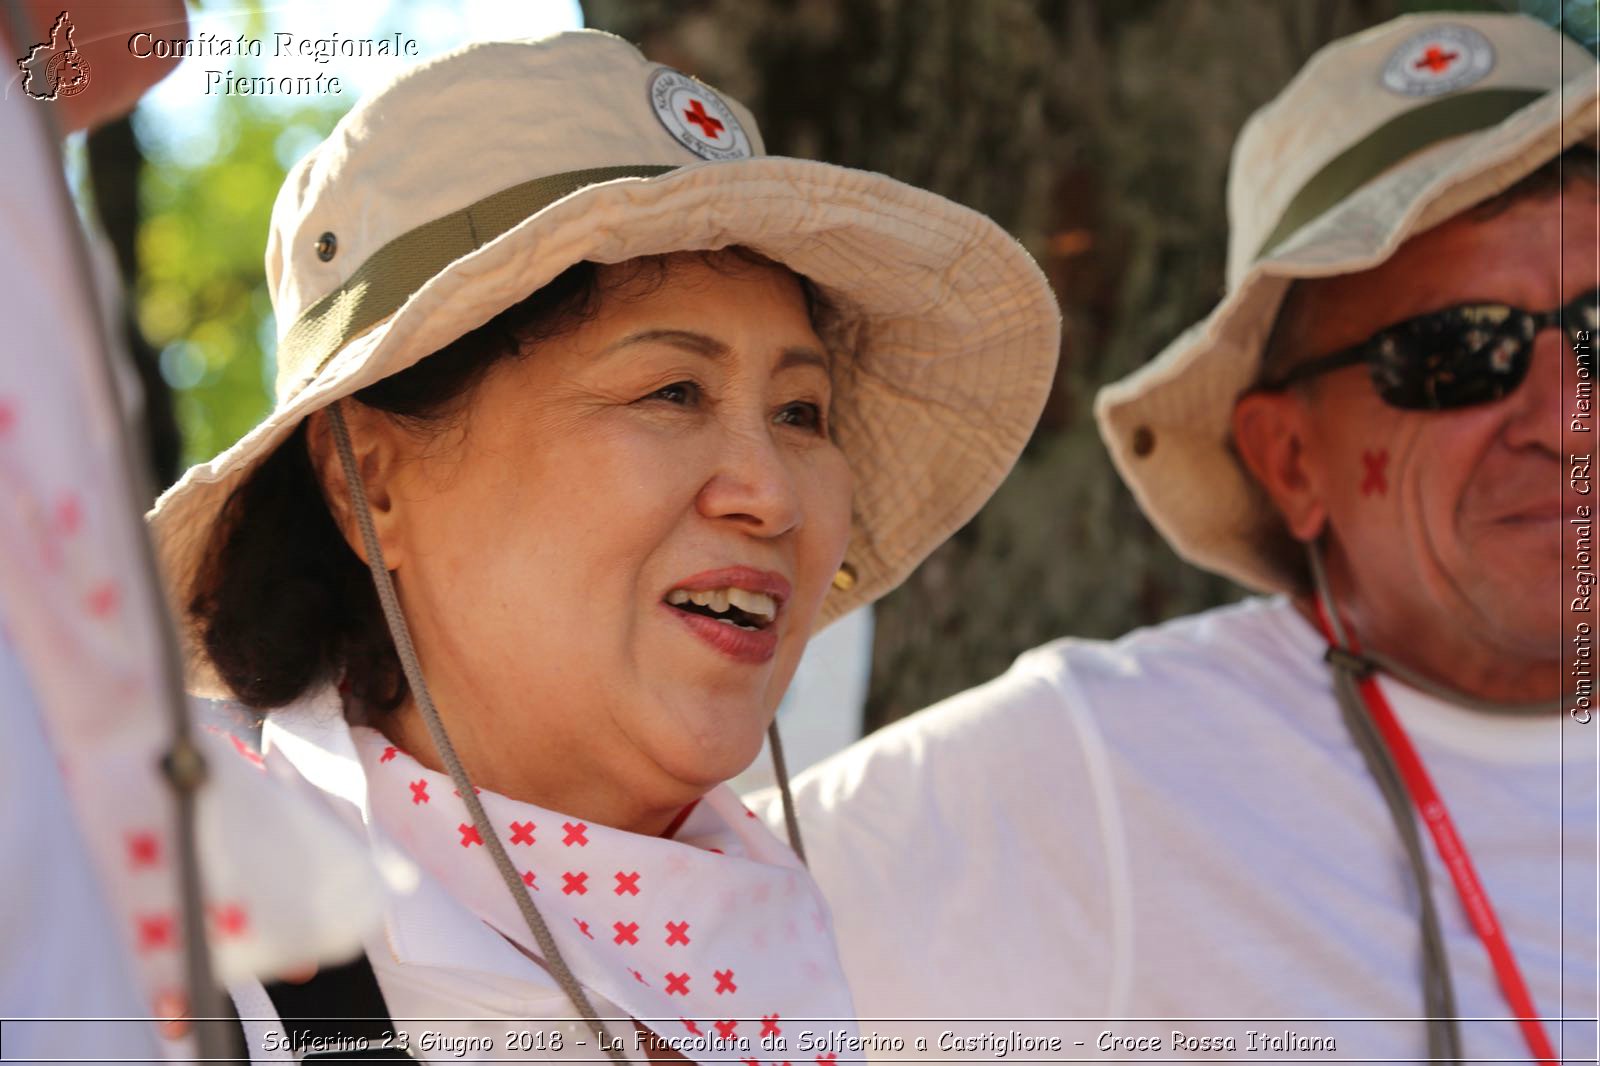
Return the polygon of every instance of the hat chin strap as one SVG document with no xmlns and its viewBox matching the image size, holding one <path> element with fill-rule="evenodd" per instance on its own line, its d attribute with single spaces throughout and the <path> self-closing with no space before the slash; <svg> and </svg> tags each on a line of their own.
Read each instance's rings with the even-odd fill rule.
<svg viewBox="0 0 1600 1066">
<path fill-rule="evenodd" d="M 350 442 L 340 400 L 326 408 L 378 596 L 406 678 L 433 743 L 499 873 L 511 893 L 547 967 L 569 999 L 614 1062 L 628 1063 L 618 1040 L 611 1039 L 587 995 L 565 961 L 546 924 L 512 864 L 497 833 L 493 829 L 467 773 L 453 747 L 424 680 L 407 625 L 397 599 L 372 522 L 369 505 Z"/>
<path fill-rule="evenodd" d="M 1448 960 L 1430 884 L 1430 878 L 1410 800 L 1392 756 L 1359 694 L 1359 681 L 1381 664 L 1371 653 L 1361 654 L 1350 650 L 1348 637 L 1326 578 L 1318 540 L 1306 544 L 1315 590 L 1322 604 L 1333 639 L 1325 658 L 1332 669 L 1335 695 L 1345 727 L 1380 790 L 1402 842 L 1413 877 L 1419 904 L 1423 971 L 1422 977 L 1430 1062 L 1451 1063 L 1460 1059 L 1460 1042 L 1456 1006 Z"/>
</svg>

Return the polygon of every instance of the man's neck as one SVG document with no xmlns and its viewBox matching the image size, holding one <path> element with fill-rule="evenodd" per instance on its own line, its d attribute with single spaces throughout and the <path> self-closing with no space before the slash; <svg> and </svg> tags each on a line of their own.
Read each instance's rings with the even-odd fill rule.
<svg viewBox="0 0 1600 1066">
<path fill-rule="evenodd" d="M 1479 702 L 1517 706 L 1543 701 L 1556 701 L 1564 694 L 1559 661 L 1522 657 L 1491 648 L 1477 646 L 1469 641 L 1452 642 L 1420 637 L 1418 633 L 1387 633 L 1356 605 L 1340 599 L 1341 618 L 1363 651 L 1376 653 L 1407 668 L 1441 688 Z M 1297 611 L 1318 631 L 1322 630 L 1314 598 L 1297 596 L 1292 600 Z"/>
</svg>

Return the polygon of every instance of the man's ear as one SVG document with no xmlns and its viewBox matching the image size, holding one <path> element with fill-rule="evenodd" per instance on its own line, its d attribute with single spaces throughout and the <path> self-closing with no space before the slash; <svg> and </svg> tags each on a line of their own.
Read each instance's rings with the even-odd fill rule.
<svg viewBox="0 0 1600 1066">
<path fill-rule="evenodd" d="M 338 402 L 347 425 L 353 453 L 384 562 L 389 571 L 397 570 L 405 560 L 397 534 L 398 524 L 394 478 L 400 455 L 400 429 L 379 411 L 358 402 Z M 364 563 L 371 563 L 354 512 L 354 499 L 335 440 L 329 411 L 320 409 L 306 418 L 306 444 L 313 469 L 333 519 L 349 545 Z"/>
<path fill-rule="evenodd" d="M 1249 392 L 1236 402 L 1232 415 L 1232 435 L 1238 453 L 1248 469 L 1273 502 L 1291 535 L 1304 543 L 1320 535 L 1327 523 L 1327 506 L 1307 463 L 1309 411 L 1304 398 L 1294 389 L 1281 392 Z"/>
</svg>

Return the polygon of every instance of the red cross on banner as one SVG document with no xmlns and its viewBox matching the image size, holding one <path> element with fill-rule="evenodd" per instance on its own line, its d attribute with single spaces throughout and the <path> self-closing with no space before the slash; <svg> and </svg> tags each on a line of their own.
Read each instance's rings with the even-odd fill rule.
<svg viewBox="0 0 1600 1066">
<path fill-rule="evenodd" d="M 138 946 L 140 951 L 146 951 L 173 946 L 175 927 L 171 917 L 163 915 L 151 915 L 137 918 Z"/>
<path fill-rule="evenodd" d="M 229 904 L 218 906 L 212 909 L 212 917 L 218 931 L 222 936 L 240 936 L 245 933 L 247 926 L 247 916 L 243 908 L 237 905 Z"/>
<path fill-rule="evenodd" d="M 159 839 L 155 833 L 144 832 L 130 835 L 127 841 L 130 864 L 136 868 L 156 865 L 159 860 Z"/>
</svg>

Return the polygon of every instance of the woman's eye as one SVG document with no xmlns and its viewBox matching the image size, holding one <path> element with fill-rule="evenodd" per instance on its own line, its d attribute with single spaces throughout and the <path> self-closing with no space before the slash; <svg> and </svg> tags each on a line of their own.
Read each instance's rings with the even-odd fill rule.
<svg viewBox="0 0 1600 1066">
<path fill-rule="evenodd" d="M 777 421 L 781 424 L 790 425 L 822 433 L 825 422 L 823 412 L 818 404 L 807 402 L 799 402 L 786 405 L 778 412 Z"/>
<path fill-rule="evenodd" d="M 648 399 L 655 399 L 678 405 L 686 406 L 695 403 L 699 397 L 699 387 L 692 382 L 682 381 L 673 383 L 658 389 L 649 395 Z"/>
</svg>

